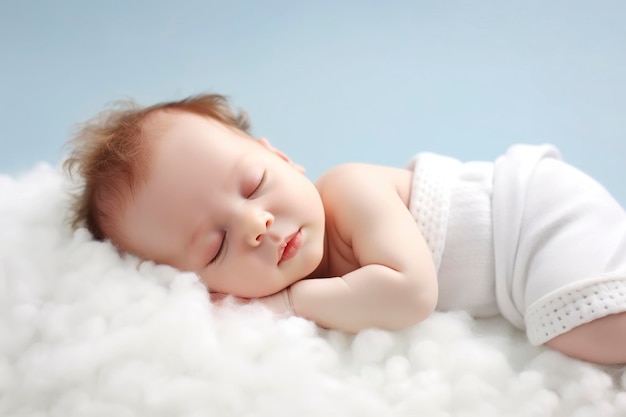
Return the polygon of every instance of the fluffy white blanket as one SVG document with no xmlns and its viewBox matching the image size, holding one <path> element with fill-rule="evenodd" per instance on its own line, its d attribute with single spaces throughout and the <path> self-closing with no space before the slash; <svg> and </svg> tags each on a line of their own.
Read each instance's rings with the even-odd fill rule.
<svg viewBox="0 0 626 417">
<path fill-rule="evenodd" d="M 525 416 L 626 416 L 626 375 L 623 368 L 604 369 L 565 357 L 551 350 L 528 346 L 524 336 L 500 318 L 480 321 L 461 312 L 437 313 L 421 324 L 401 332 L 366 330 L 354 336 L 323 330 L 300 318 L 277 319 L 258 306 L 216 308 L 210 303 L 205 290 L 192 275 L 118 255 L 110 245 L 91 241 L 84 229 L 72 234 L 64 224 L 66 201 L 63 178 L 54 168 L 39 166 L 20 178 L 0 177 L 0 416 L 100 416 L 104 417 L 159 416 L 317 416 Z"/>
</svg>

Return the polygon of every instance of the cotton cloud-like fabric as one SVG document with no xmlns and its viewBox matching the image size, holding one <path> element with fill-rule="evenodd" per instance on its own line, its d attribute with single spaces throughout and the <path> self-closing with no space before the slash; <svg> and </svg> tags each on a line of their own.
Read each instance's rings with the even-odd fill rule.
<svg viewBox="0 0 626 417">
<path fill-rule="evenodd" d="M 71 232 L 64 222 L 67 183 L 57 169 L 42 165 L 19 177 L 0 176 L 0 416 L 26 417 L 59 416 L 136 417 L 263 416 L 430 416 L 439 417 L 466 416 L 626 416 L 626 376 L 623 368 L 602 368 L 568 358 L 549 349 L 529 346 L 525 335 L 500 318 L 479 321 L 462 312 L 437 313 L 421 324 L 399 332 L 365 330 L 354 336 L 320 329 L 302 318 L 277 319 L 259 305 L 214 307 L 194 275 L 119 255 L 110 244 L 92 241 L 86 230 Z"/>
</svg>

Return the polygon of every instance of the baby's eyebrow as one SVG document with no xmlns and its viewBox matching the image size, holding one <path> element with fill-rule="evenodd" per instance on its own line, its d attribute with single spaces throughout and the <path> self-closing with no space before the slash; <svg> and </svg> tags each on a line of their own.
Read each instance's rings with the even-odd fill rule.
<svg viewBox="0 0 626 417">
<path fill-rule="evenodd" d="M 240 178 L 245 171 L 249 168 L 247 167 L 251 164 L 250 158 L 254 156 L 256 152 L 248 151 L 241 154 L 234 162 L 231 167 L 229 171 L 229 178 Z"/>
</svg>

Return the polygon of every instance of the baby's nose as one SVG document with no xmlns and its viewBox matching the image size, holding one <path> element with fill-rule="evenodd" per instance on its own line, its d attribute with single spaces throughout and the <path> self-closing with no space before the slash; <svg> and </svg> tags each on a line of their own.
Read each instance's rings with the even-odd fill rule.
<svg viewBox="0 0 626 417">
<path fill-rule="evenodd" d="M 274 218 L 272 214 L 266 211 L 251 212 L 246 225 L 246 237 L 247 243 L 254 247 L 259 246 L 263 237 L 267 234 L 269 227 L 274 223 Z"/>
</svg>

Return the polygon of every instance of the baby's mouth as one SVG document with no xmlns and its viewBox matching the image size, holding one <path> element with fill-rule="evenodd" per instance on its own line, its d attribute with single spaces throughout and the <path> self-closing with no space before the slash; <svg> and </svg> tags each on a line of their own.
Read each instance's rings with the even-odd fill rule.
<svg viewBox="0 0 626 417">
<path fill-rule="evenodd" d="M 279 248 L 279 259 L 278 264 L 279 264 L 290 259 L 296 255 L 302 244 L 302 233 L 300 228 L 298 231 L 291 235 L 286 238 Z"/>
</svg>

